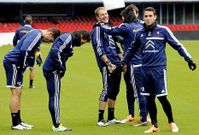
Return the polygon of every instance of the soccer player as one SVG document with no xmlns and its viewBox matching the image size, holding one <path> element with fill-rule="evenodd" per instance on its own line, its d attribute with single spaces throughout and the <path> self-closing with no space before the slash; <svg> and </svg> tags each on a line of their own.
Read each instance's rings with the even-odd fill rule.
<svg viewBox="0 0 199 135">
<path fill-rule="evenodd" d="M 15 46 L 21 38 L 33 29 L 31 25 L 32 23 L 32 16 L 28 15 L 25 18 L 24 23 L 25 25 L 17 29 L 14 36 L 13 41 L 13 46 Z M 29 88 L 34 88 L 33 83 L 35 76 L 34 63 L 35 65 L 35 55 L 33 58 L 32 56 L 31 63 L 29 66 L 30 73 L 29 74 Z M 40 60 L 41 59 L 41 55 L 40 51 L 38 51 L 37 62 L 38 65 L 41 65 L 42 61 L 43 60 Z M 40 61 L 38 61 L 39 59 Z"/>
<path fill-rule="evenodd" d="M 155 100 L 156 96 L 160 102 L 167 117 L 171 132 L 178 132 L 179 130 L 177 126 L 174 121 L 172 111 L 171 104 L 167 98 L 166 75 L 166 54 L 165 50 L 166 46 L 166 43 L 170 44 L 188 63 L 190 70 L 196 70 L 196 65 L 193 61 L 191 57 L 183 46 L 176 38 L 170 30 L 170 29 L 164 26 L 161 26 L 156 23 L 157 16 L 156 11 L 153 7 L 148 7 L 144 9 L 144 28 L 138 31 L 136 35 L 135 39 L 131 46 L 128 50 L 122 62 L 123 63 L 128 63 L 137 51 L 140 48 L 142 52 L 142 60 L 143 64 L 142 69 L 143 84 L 144 88 L 141 92 L 141 94 L 147 96 L 148 110 L 151 118 L 152 126 L 147 130 L 143 133 L 148 133 L 159 132 L 160 130 L 158 126 L 157 119 L 157 110 Z"/>
<path fill-rule="evenodd" d="M 43 72 L 46 80 L 49 97 L 49 109 L 51 116 L 53 124 L 53 128 L 51 129 L 55 132 L 70 131 L 73 129 L 65 127 L 60 123 L 60 95 L 61 83 L 61 79 L 64 75 L 66 71 L 66 63 L 67 59 L 73 55 L 73 47 L 79 47 L 85 43 L 90 41 L 90 35 L 87 31 L 83 30 L 79 31 L 76 31 L 72 33 L 65 33 L 59 36 L 54 42 L 51 48 L 43 66 Z"/>
<path fill-rule="evenodd" d="M 96 58 L 96 60 L 102 76 L 103 88 L 99 98 L 98 123 L 97 121 L 97 126 L 104 126 L 109 125 L 114 123 L 118 123 L 122 122 L 116 119 L 114 114 L 115 104 L 116 98 L 119 92 L 120 86 L 121 77 L 121 73 L 119 70 L 114 72 L 115 73 L 111 72 L 116 68 L 116 66 L 120 67 L 120 62 L 122 55 L 119 48 L 115 42 L 112 36 L 105 33 L 100 30 L 100 26 L 97 24 L 93 27 L 92 34 L 92 44 Z M 109 20 L 109 16 L 106 9 L 103 7 L 97 7 L 95 11 L 95 15 L 98 23 L 100 22 L 106 24 L 109 28 L 108 24 Z M 107 102 L 108 99 L 108 122 L 106 123 L 104 119 L 104 112 Z"/>
<path fill-rule="evenodd" d="M 147 125 L 147 115 L 146 98 L 142 95 L 140 95 L 140 92 L 143 87 L 142 85 L 141 78 L 141 70 L 142 64 L 141 53 L 140 51 L 136 53 L 136 54 L 127 65 L 127 70 L 124 74 L 124 78 L 126 85 L 126 95 L 129 113 L 129 115 L 123 120 L 125 123 L 134 120 L 134 103 L 136 98 L 137 98 L 140 117 L 141 117 L 140 122 L 134 125 L 136 126 Z M 123 19 L 123 23 L 118 27 L 109 28 L 102 24 L 101 26 L 101 30 L 107 34 L 120 36 L 122 37 L 119 37 L 123 49 L 125 54 L 130 46 L 135 36 L 135 34 L 139 29 L 143 28 L 143 23 L 142 21 L 138 19 L 139 11 L 139 10 L 135 5 L 131 4 L 132 5 L 127 6 L 121 13 Z"/>
<path fill-rule="evenodd" d="M 56 28 L 51 28 L 47 30 L 43 30 L 35 29 L 31 31 L 24 36 L 22 38 L 11 51 L 10 51 L 4 56 L 4 60 L 3 62 L 7 80 L 7 85 L 11 90 L 10 105 L 10 109 L 12 120 L 12 127 L 10 127 L 14 130 L 21 130 L 32 129 L 32 125 L 27 124 L 21 120 L 20 112 L 21 104 L 21 99 L 22 91 L 21 87 L 22 85 L 23 75 L 26 69 L 31 63 L 32 57 L 34 57 L 36 51 L 39 47 L 42 41 L 42 40 L 46 42 L 50 42 L 54 41 L 55 38 L 60 35 L 60 31 Z"/>
</svg>

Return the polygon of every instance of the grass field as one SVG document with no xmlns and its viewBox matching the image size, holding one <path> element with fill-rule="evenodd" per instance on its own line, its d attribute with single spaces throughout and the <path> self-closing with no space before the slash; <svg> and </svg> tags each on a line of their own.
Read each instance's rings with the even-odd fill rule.
<svg viewBox="0 0 199 135">
<path fill-rule="evenodd" d="M 97 67 L 93 51 L 90 44 L 86 44 L 83 48 L 75 48 L 75 55 L 69 59 L 67 63 L 67 72 L 62 80 L 61 99 L 61 120 L 64 125 L 73 128 L 73 132 L 61 133 L 55 133 L 51 131 L 52 125 L 48 108 L 48 96 L 46 88 L 45 80 L 43 76 L 41 67 L 36 66 L 36 70 L 35 89 L 28 89 L 28 77 L 29 71 L 27 70 L 24 77 L 24 85 L 21 111 L 23 120 L 28 123 L 32 124 L 36 127 L 29 131 L 14 131 L 10 130 L 11 122 L 9 107 L 10 90 L 5 87 L 5 75 L 2 63 L 3 56 L 13 47 L 11 46 L 6 46 L 0 47 L 0 76 L 1 74 L 0 83 L 0 135 L 53 135 L 57 134 L 82 135 L 142 135 L 143 133 L 148 127 L 133 127 L 130 123 L 122 125 L 112 125 L 108 127 L 97 127 L 96 124 L 98 112 L 98 100 L 101 89 L 101 76 Z M 199 91 L 199 73 L 197 68 L 194 72 L 190 71 L 186 63 L 179 54 L 170 47 L 167 47 L 167 58 L 168 68 L 167 72 L 168 78 L 168 85 L 169 97 L 173 108 L 174 118 L 180 129 L 179 135 L 195 135 L 199 134 L 198 125 L 199 127 L 199 106 Z M 117 101 L 115 114 L 118 119 L 123 119 L 127 114 L 127 108 L 125 96 L 125 87 L 122 79 L 121 89 Z M 158 107 L 158 120 L 161 132 L 158 135 L 171 135 L 168 126 L 166 117 L 158 101 L 157 103 Z M 199 63 L 199 41 L 181 41 L 185 46 L 196 62 Z M 42 44 L 41 49 L 44 59 L 51 46 Z M 108 116 L 106 111 L 105 118 Z M 137 110 L 135 115 L 138 115 Z"/>
</svg>

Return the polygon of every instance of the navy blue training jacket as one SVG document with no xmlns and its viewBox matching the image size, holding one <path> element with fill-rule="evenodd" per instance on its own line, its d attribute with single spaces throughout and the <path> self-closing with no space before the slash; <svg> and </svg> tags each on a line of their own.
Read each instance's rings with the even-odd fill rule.
<svg viewBox="0 0 199 135">
<path fill-rule="evenodd" d="M 35 30 L 31 30 L 29 33 L 22 37 L 22 39 L 17 43 L 15 47 L 4 56 L 4 59 L 10 62 L 11 63 L 15 64 L 20 67 L 23 68 L 29 67 L 32 63 L 32 60 L 35 55 L 36 50 L 38 50 L 40 46 L 41 42 L 43 38 L 42 33 L 42 31 L 37 29 L 33 29 Z"/>
<path fill-rule="evenodd" d="M 66 69 L 66 63 L 67 59 L 73 55 L 72 39 L 72 35 L 69 33 L 65 33 L 61 35 L 54 41 L 54 42 L 51 48 L 45 61 L 43 66 L 43 70 L 46 71 L 52 72 L 57 70 L 60 69 L 61 66 L 64 66 Z"/>
<path fill-rule="evenodd" d="M 144 28 L 138 31 L 136 35 L 135 39 L 131 46 L 128 50 L 122 62 L 123 64 L 129 62 L 138 49 L 141 49 L 142 56 L 142 60 L 143 68 L 157 68 L 161 67 L 166 68 L 166 54 L 165 50 L 167 43 L 173 48 L 178 51 L 179 54 L 187 61 L 191 59 L 191 57 L 187 51 L 184 47 L 176 38 L 173 34 L 170 29 L 169 29 L 165 26 L 156 25 L 152 30 L 153 31 L 148 31 Z"/>
<path fill-rule="evenodd" d="M 112 35 L 109 35 L 105 33 L 100 30 L 100 26 L 95 26 L 92 31 L 92 44 L 93 48 L 96 58 L 98 66 L 100 70 L 105 66 L 105 63 L 101 60 L 101 56 L 106 55 L 111 62 L 112 63 L 116 65 L 120 65 L 121 64 L 120 59 L 118 54 L 121 53 L 121 52 L 115 41 L 113 40 Z"/>
<path fill-rule="evenodd" d="M 106 33 L 111 35 L 115 35 L 122 36 L 122 39 L 124 40 L 120 41 L 120 42 L 124 51 L 124 55 L 125 55 L 127 51 L 135 37 L 135 33 L 140 29 L 143 28 L 143 24 L 140 20 L 136 20 L 138 21 L 135 21 L 131 23 L 123 23 L 118 27 L 114 27 L 110 28 L 109 26 L 109 29 L 106 25 L 102 25 L 101 29 Z M 142 63 L 141 54 L 141 53 L 139 50 L 133 57 L 129 63 L 130 64 L 132 64 L 137 65 Z"/>
<path fill-rule="evenodd" d="M 25 25 L 21 27 L 16 30 L 13 40 L 13 45 L 15 46 L 20 39 L 29 32 L 33 29 L 31 25 Z"/>
</svg>

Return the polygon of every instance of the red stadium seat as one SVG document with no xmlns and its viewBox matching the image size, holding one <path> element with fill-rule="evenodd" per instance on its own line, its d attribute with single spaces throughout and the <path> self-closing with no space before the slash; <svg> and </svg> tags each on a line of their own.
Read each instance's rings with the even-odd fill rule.
<svg viewBox="0 0 199 135">
<path fill-rule="evenodd" d="M 51 22 L 50 22 L 46 19 L 38 20 L 40 19 L 34 20 L 34 21 L 32 25 L 34 28 L 41 29 L 47 29 L 50 27 L 58 27 L 63 32 L 69 32 L 81 29 L 84 29 L 90 31 L 92 30 L 92 27 L 95 23 L 96 22 L 95 17 L 91 16 L 77 16 L 74 18 L 61 18 L 57 20 L 56 21 L 55 23 Z M 176 25 L 171 24 L 165 25 L 163 25 L 168 27 L 173 31 L 199 31 L 199 24 L 178 24 Z M 0 23 L 0 32 L 15 32 L 15 30 L 21 25 L 18 23 Z M 122 23 L 121 17 L 110 17 L 110 22 L 115 26 L 117 26 Z"/>
</svg>

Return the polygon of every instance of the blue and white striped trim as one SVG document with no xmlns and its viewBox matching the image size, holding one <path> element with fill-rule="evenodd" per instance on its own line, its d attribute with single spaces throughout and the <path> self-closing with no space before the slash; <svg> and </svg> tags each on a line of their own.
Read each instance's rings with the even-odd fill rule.
<svg viewBox="0 0 199 135">
<path fill-rule="evenodd" d="M 102 47 L 100 39 L 100 27 L 96 27 L 96 41 L 97 45 L 96 50 L 99 56 L 103 55 L 102 54 L 101 45 Z"/>
<path fill-rule="evenodd" d="M 166 72 L 165 68 L 164 70 L 163 68 L 164 78 L 164 84 L 165 88 L 164 89 L 166 92 L 162 94 L 158 94 L 155 96 L 159 97 L 163 96 L 168 95 L 167 86 Z"/>
<path fill-rule="evenodd" d="M 143 65 L 141 64 L 136 64 L 138 65 L 133 65 L 133 68 L 140 67 Z"/>
<path fill-rule="evenodd" d="M 181 46 L 186 55 L 191 59 L 192 57 L 191 56 L 184 47 L 179 41 L 173 34 L 169 28 L 165 26 L 163 26 L 157 25 L 160 27 L 166 29 L 166 30 L 176 43 L 180 46 Z"/>
<path fill-rule="evenodd" d="M 146 37 L 147 40 L 164 40 L 164 38 L 162 37 Z"/>
<path fill-rule="evenodd" d="M 64 42 L 63 45 L 61 45 L 60 49 L 59 47 L 58 58 L 61 65 L 63 64 L 61 60 L 61 52 L 65 49 L 67 44 L 71 41 L 72 37 L 70 34 Z M 70 47 L 72 48 L 72 43 Z"/>
<path fill-rule="evenodd" d="M 136 84 L 134 74 L 134 68 L 132 64 L 130 67 L 130 70 L 131 82 L 133 89 L 134 93 L 134 97 L 138 97 L 137 92 L 137 88 L 135 82 Z"/>
<path fill-rule="evenodd" d="M 15 64 L 12 64 L 13 70 L 12 82 L 12 86 L 15 86 L 16 84 L 16 80 L 17 82 L 16 78 L 17 80 L 17 69 Z"/>
<path fill-rule="evenodd" d="M 24 64 L 23 64 L 25 68 L 26 66 L 26 62 L 28 54 L 28 51 L 31 51 L 32 49 L 38 42 L 41 38 L 42 35 L 40 31 L 35 38 L 31 43 L 26 52 L 24 59 Z"/>
<path fill-rule="evenodd" d="M 101 95 L 100 94 L 100 99 L 98 100 L 102 101 L 105 101 L 106 99 L 105 98 L 107 94 L 108 88 L 107 75 L 107 68 L 105 67 L 103 67 L 102 72 L 103 85 L 103 89 Z"/>
<path fill-rule="evenodd" d="M 60 123 L 60 86 L 59 77 L 57 73 L 58 72 L 53 72 L 54 76 L 54 83 L 55 87 L 54 98 L 54 105 L 55 119 L 56 123 Z"/>
</svg>

